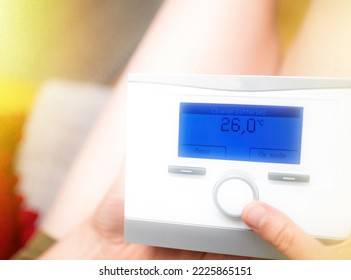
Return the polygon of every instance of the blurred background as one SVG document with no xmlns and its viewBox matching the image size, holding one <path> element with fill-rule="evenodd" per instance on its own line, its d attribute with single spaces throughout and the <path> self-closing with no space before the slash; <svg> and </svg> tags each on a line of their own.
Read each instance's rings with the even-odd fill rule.
<svg viewBox="0 0 351 280">
<path fill-rule="evenodd" d="M 18 0 L 0 0 L 0 159 L 0 259 L 7 259 L 22 247 L 35 230 L 38 222 L 48 209 L 75 156 L 101 109 L 112 91 L 113 84 L 117 79 L 138 44 L 161 4 L 163 0 L 38 0 L 34 1 Z M 278 12 L 282 45 L 287 48 L 297 30 L 310 1 L 296 0 L 280 0 Z"/>
<path fill-rule="evenodd" d="M 124 1 L 116 0 L 106 0 L 100 1 L 88 0 L 62 1 L 48 0 L 25 1 L 21 0 L 0 0 L 0 36 L 1 40 L 0 51 L 1 58 L 0 75 L 36 83 L 44 81 L 53 77 L 58 77 L 81 81 L 88 81 L 100 83 L 111 83 L 128 59 L 156 11 L 161 2 L 160 0 L 143 1 L 139 0 Z"/>
</svg>

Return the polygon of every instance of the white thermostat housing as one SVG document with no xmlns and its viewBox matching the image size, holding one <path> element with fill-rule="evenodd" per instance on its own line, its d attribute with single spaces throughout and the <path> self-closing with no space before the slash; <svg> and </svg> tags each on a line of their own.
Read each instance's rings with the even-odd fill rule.
<svg viewBox="0 0 351 280">
<path fill-rule="evenodd" d="M 333 243 L 347 238 L 351 232 L 351 79 L 251 76 L 169 75 L 152 75 L 130 74 L 128 86 L 127 119 L 127 141 L 125 195 L 125 241 L 155 246 L 264 258 L 284 258 L 272 246 L 262 240 L 240 220 L 242 208 L 253 199 L 261 200 L 283 211 L 308 233 L 326 243 Z"/>
</svg>

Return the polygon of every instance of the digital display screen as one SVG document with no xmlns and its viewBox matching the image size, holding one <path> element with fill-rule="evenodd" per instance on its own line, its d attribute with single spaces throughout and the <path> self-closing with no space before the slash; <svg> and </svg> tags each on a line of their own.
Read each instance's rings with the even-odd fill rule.
<svg viewBox="0 0 351 280">
<path fill-rule="evenodd" d="M 290 164 L 300 164 L 302 131 L 303 117 L 303 107 L 231 104 L 189 103 L 180 103 L 178 156 L 183 157 L 259 162 L 264 162 Z"/>
</svg>

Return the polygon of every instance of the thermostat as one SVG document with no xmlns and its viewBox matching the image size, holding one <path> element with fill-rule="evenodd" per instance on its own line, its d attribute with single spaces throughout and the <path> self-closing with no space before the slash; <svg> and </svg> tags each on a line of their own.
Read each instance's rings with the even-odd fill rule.
<svg viewBox="0 0 351 280">
<path fill-rule="evenodd" d="M 243 223 L 240 217 L 244 207 L 252 200 L 260 200 L 273 206 L 284 212 L 309 234 L 328 244 L 335 243 L 347 238 L 351 232 L 351 175 L 349 162 L 351 158 L 351 79 L 254 76 L 168 75 L 152 75 L 130 74 L 128 86 L 126 174 L 125 189 L 125 241 L 155 246 L 263 258 L 284 258 L 272 246 L 262 240 Z"/>
</svg>

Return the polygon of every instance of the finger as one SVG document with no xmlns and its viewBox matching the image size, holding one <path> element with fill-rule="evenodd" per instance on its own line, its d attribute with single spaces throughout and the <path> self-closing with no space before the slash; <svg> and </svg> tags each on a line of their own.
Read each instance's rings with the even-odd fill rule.
<svg viewBox="0 0 351 280">
<path fill-rule="evenodd" d="M 302 230 L 289 218 L 287 216 L 276 209 L 268 205 L 258 201 L 254 201 L 245 207 L 242 214 L 242 220 L 257 234 L 262 238 L 271 244 L 279 251 L 290 259 L 323 259 L 328 258 L 325 246 Z"/>
</svg>

